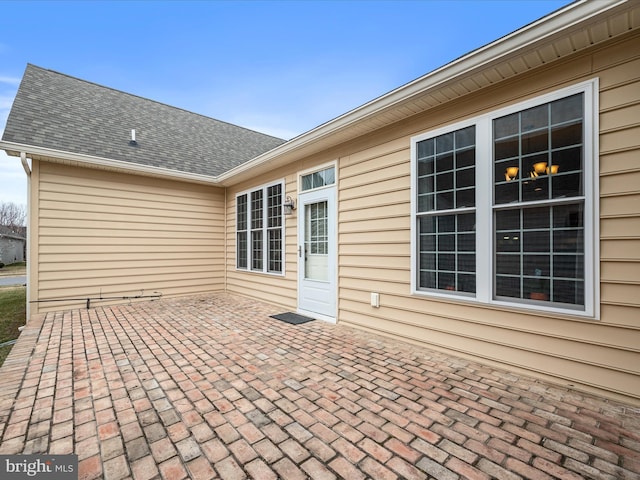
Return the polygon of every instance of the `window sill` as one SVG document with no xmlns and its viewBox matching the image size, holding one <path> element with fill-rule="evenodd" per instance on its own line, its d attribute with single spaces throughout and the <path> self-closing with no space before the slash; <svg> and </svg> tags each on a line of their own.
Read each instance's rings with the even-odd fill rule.
<svg viewBox="0 0 640 480">
<path fill-rule="evenodd" d="M 286 273 L 282 272 L 275 272 L 261 271 L 245 269 L 237 268 L 236 266 L 235 270 L 236 272 L 252 274 L 260 275 L 264 275 L 274 277 L 284 277 Z"/>
</svg>

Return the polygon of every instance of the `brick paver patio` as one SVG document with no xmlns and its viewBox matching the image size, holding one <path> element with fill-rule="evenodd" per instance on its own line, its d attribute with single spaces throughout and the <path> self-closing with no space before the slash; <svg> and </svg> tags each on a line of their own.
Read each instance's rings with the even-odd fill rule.
<svg viewBox="0 0 640 480">
<path fill-rule="evenodd" d="M 408 344 L 317 321 L 295 326 L 268 317 L 282 310 L 252 300 L 221 294 L 49 314 L 31 321 L 0 372 L 0 454 L 22 453 L 79 454 L 80 479 L 210 479 L 306 479 L 487 479 L 549 478 L 640 479 L 640 410 Z"/>
</svg>

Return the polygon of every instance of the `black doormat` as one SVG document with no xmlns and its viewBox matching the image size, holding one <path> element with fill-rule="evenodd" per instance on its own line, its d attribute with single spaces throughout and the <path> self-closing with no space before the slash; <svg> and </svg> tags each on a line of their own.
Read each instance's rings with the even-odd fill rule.
<svg viewBox="0 0 640 480">
<path fill-rule="evenodd" d="M 291 312 L 287 312 L 282 314 L 272 315 L 271 317 L 285 322 L 291 324 L 296 324 L 294 325 L 302 324 L 315 320 L 312 318 L 308 317 Z"/>
</svg>

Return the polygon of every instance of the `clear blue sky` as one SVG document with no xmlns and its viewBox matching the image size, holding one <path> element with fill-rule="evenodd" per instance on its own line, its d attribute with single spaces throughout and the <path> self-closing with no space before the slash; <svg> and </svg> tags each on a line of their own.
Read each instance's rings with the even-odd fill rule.
<svg viewBox="0 0 640 480">
<path fill-rule="evenodd" d="M 0 16 L 4 21 L 0 31 L 0 132 L 3 128 L 27 62 L 32 64 L 287 139 L 304 132 L 423 75 L 475 49 L 493 41 L 572 2 L 568 0 L 293 1 L 70 1 L 4 1 L 0 1 Z M 26 204 L 26 177 L 19 160 L 0 152 L 0 201 Z"/>
</svg>

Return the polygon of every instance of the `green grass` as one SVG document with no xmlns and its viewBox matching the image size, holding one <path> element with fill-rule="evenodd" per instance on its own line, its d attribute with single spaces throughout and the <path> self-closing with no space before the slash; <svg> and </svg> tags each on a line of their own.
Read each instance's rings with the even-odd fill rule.
<svg viewBox="0 0 640 480">
<path fill-rule="evenodd" d="M 0 343 L 18 338 L 19 334 L 18 327 L 23 326 L 26 320 L 26 287 L 13 287 L 0 289 Z M 13 345 L 0 347 L 0 367 L 13 346 Z"/>
</svg>

